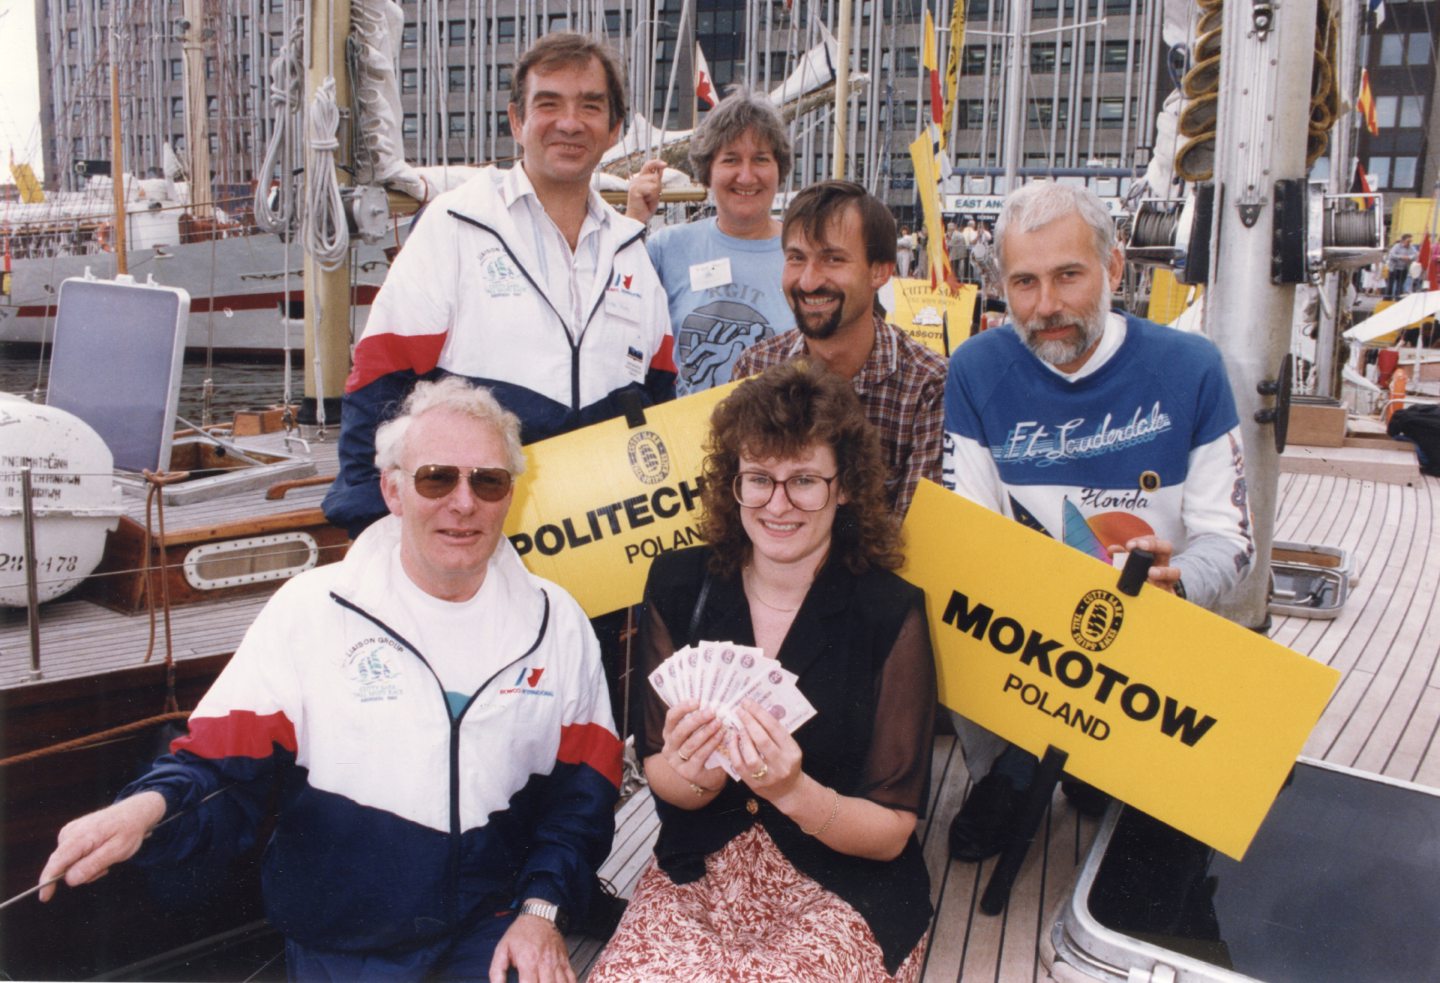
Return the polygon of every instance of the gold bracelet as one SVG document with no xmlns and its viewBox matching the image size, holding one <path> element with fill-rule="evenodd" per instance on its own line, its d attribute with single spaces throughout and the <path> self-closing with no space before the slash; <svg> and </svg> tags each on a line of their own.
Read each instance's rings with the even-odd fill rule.
<svg viewBox="0 0 1440 983">
<path fill-rule="evenodd" d="M 832 797 L 832 802 L 829 816 L 825 822 L 817 829 L 813 830 L 808 830 L 801 827 L 801 832 L 806 835 L 818 837 L 824 834 L 834 823 L 838 814 L 840 800 L 840 796 L 837 790 L 831 787 Z"/>
<path fill-rule="evenodd" d="M 694 782 L 689 782 L 690 787 L 691 789 L 697 797 L 703 797 L 714 792 L 715 789 L 706 788 Z"/>
</svg>

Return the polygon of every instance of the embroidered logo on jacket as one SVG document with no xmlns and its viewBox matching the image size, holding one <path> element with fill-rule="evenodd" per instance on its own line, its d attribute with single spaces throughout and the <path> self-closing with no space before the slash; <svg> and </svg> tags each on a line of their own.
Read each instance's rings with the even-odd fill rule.
<svg viewBox="0 0 1440 983">
<path fill-rule="evenodd" d="M 538 667 L 522 666 L 510 686 L 498 691 L 501 696 L 518 694 L 528 696 L 555 697 L 554 691 L 540 688 L 541 681 L 546 671 L 546 667 Z"/>
<path fill-rule="evenodd" d="M 387 637 L 371 637 L 356 643 L 347 650 L 344 658 L 343 669 L 346 677 L 354 686 L 352 693 L 358 701 L 363 703 L 398 699 L 403 694 L 402 673 L 398 666 L 396 657 L 403 651 L 398 643 Z"/>
<path fill-rule="evenodd" d="M 527 287 L 521 275 L 505 252 L 499 248 L 487 250 L 482 254 L 480 260 L 481 279 L 487 293 L 491 298 L 521 295 L 526 292 Z"/>
</svg>

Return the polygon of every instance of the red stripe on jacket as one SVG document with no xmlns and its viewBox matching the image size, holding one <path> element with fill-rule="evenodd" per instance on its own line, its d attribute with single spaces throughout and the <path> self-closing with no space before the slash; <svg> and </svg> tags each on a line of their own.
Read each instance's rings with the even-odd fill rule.
<svg viewBox="0 0 1440 983">
<path fill-rule="evenodd" d="M 261 715 L 245 710 L 233 710 L 223 717 L 190 717 L 189 734 L 176 739 L 171 745 L 171 753 L 184 749 L 200 757 L 211 759 L 230 757 L 262 758 L 271 755 L 275 744 L 293 753 L 297 747 L 293 723 L 281 712 Z"/>
<path fill-rule="evenodd" d="M 656 370 L 677 374 L 678 371 L 674 359 L 674 340 L 672 335 L 667 332 L 660 347 L 651 358 L 650 368 Z"/>
<path fill-rule="evenodd" d="M 562 728 L 560 744 L 557 754 L 557 761 L 568 764 L 582 764 L 587 765 L 603 776 L 618 789 L 620 785 L 622 774 L 622 746 L 617 737 L 609 730 L 600 724 L 589 723 L 567 725 Z"/>
<path fill-rule="evenodd" d="M 381 377 L 399 370 L 411 369 L 418 375 L 424 375 L 435 368 L 447 337 L 447 332 L 409 336 L 389 332 L 364 336 L 354 351 L 354 365 L 345 385 L 345 392 L 353 393 Z"/>
</svg>

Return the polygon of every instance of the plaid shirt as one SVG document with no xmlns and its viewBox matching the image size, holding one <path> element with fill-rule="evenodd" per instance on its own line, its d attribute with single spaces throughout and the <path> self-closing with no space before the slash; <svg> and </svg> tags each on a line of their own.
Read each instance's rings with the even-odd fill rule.
<svg viewBox="0 0 1440 983">
<path fill-rule="evenodd" d="M 879 431 L 888 472 L 886 488 L 891 507 L 899 518 L 905 517 L 920 477 L 940 481 L 943 428 L 943 401 L 947 361 L 876 315 L 874 348 L 852 382 L 870 420 Z M 736 362 L 731 377 L 743 379 L 807 354 L 805 339 L 797 328 L 766 340 L 744 351 Z"/>
</svg>

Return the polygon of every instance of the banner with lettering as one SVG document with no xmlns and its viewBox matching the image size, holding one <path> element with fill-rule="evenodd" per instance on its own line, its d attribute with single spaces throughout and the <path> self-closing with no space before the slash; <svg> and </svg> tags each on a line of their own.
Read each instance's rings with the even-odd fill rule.
<svg viewBox="0 0 1440 983">
<path fill-rule="evenodd" d="M 704 442 L 712 408 L 738 384 L 733 382 L 645 410 L 646 424 L 632 430 L 622 417 L 526 446 L 527 470 L 517 484 L 504 531 L 531 572 L 560 584 L 573 595 L 592 618 L 640 602 L 650 561 L 662 552 L 702 543 L 698 523 Z"/>
<path fill-rule="evenodd" d="M 1065 770 L 1240 861 L 1339 680 L 1338 672 L 1148 584 L 1134 597 L 1117 592 L 1119 571 L 1067 545 L 922 480 L 906 522 L 907 563 L 901 574 L 925 591 L 942 703 L 1038 756 L 1052 745 L 1068 754 Z"/>
<path fill-rule="evenodd" d="M 963 284 L 957 291 L 943 284 L 933 287 L 928 279 L 902 279 L 897 277 L 892 280 L 894 295 L 894 308 L 887 313 L 887 321 L 942 356 L 948 357 L 954 349 L 971 335 L 977 288 L 975 284 Z"/>
</svg>

